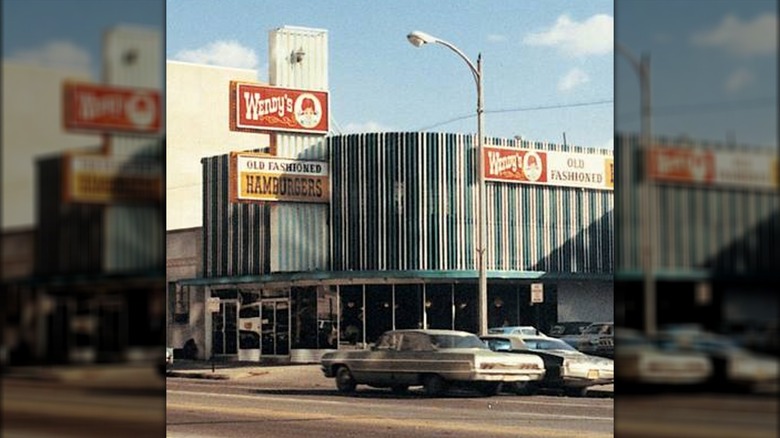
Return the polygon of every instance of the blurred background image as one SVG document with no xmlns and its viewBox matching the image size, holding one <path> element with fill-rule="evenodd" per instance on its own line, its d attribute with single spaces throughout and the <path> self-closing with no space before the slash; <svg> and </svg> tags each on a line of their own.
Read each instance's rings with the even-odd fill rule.
<svg viewBox="0 0 780 438">
<path fill-rule="evenodd" d="M 777 40 L 777 1 L 615 1 L 615 117 L 616 197 L 615 354 L 617 373 L 615 412 L 615 436 L 777 436 L 778 312 L 780 232 L 778 187 Z"/>
<path fill-rule="evenodd" d="M 163 57 L 165 8 L 162 0 L 127 1 L 36 1 L 2 0 L 2 295 L 0 359 L 2 363 L 2 436 L 151 436 L 164 434 L 165 387 L 164 376 L 165 303 L 163 186 L 164 182 Z"/>
</svg>

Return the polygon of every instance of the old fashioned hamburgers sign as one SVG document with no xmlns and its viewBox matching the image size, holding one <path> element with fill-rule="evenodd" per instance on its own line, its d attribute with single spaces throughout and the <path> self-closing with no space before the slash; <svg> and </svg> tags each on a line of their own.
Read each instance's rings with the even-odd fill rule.
<svg viewBox="0 0 780 438">
<path fill-rule="evenodd" d="M 158 160 L 146 159 L 136 159 L 130 160 L 100 155 L 78 154 L 65 154 L 63 161 L 63 200 L 70 203 L 87 203 L 106 204 L 129 203 L 148 203 L 159 202 L 163 197 L 163 165 Z"/>
<path fill-rule="evenodd" d="M 330 199 L 329 182 L 329 167 L 327 162 L 323 161 L 278 158 L 270 155 L 250 152 L 232 152 L 230 159 L 230 191 L 229 195 L 232 202 L 272 201 L 319 203 L 328 203 Z"/>
<path fill-rule="evenodd" d="M 328 93 L 323 91 L 303 90 L 275 87 L 251 83 L 231 81 L 230 86 L 230 129 L 236 131 L 279 131 L 318 134 L 328 134 Z"/>
<path fill-rule="evenodd" d="M 66 82 L 63 87 L 64 125 L 66 129 L 74 131 L 143 133 L 154 134 L 159 132 L 161 127 L 161 98 L 158 90 L 148 89 L 119 87 L 81 83 Z"/>
</svg>

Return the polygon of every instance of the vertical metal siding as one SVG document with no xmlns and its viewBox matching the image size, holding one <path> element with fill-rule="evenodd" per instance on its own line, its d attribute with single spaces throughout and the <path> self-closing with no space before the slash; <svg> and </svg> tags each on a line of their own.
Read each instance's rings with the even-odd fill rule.
<svg viewBox="0 0 780 438">
<path fill-rule="evenodd" d="M 267 274 L 271 271 L 268 256 L 270 243 L 267 234 L 269 228 L 268 207 L 263 204 L 230 204 L 228 197 L 228 176 L 229 156 L 223 155 L 202 159 L 203 177 L 203 215 L 204 219 L 203 236 L 203 272 L 206 277 Z"/>
<path fill-rule="evenodd" d="M 165 242 L 164 223 L 164 202 L 152 205 L 109 205 L 105 207 L 103 222 L 105 233 L 103 263 L 106 271 L 131 271 L 157 268 L 164 265 Z M 120 26 L 107 31 L 104 36 L 103 65 L 103 80 L 107 85 L 150 88 L 162 91 L 163 69 L 163 58 L 160 32 L 148 29 Z M 164 160 L 164 145 L 161 134 L 155 135 L 111 134 L 110 153 L 117 160 L 130 162 L 138 158 Z M 135 55 L 131 63 L 126 62 L 126 54 L 132 51 Z"/>
<path fill-rule="evenodd" d="M 474 231 L 476 203 L 474 140 L 472 136 L 434 133 L 382 133 L 329 137 L 333 183 L 332 215 L 340 219 L 333 224 L 333 270 L 410 269 L 449 270 L 473 270 L 476 266 L 476 237 Z M 613 201 L 611 192 L 559 187 L 487 183 L 488 225 L 487 260 L 489 270 L 541 270 L 557 272 L 612 272 L 613 262 L 611 233 Z M 529 147 L 528 143 L 502 139 L 492 139 L 493 144 L 509 147 Z M 532 147 L 542 150 L 571 150 L 566 147 L 537 143 Z M 592 150 L 578 152 L 598 153 Z"/>
<path fill-rule="evenodd" d="M 276 203 L 270 210 L 270 271 L 275 272 L 322 270 L 330 268 L 331 249 L 329 243 L 329 230 L 331 218 L 331 211 L 328 205 L 316 204 Z M 276 86 L 324 91 L 328 91 L 328 35 L 326 30 L 291 27 L 283 27 L 269 31 L 269 84 Z M 329 152 L 326 141 L 322 137 L 303 134 L 277 133 L 276 138 L 276 156 L 288 158 L 318 160 L 328 160 Z M 303 50 L 305 54 L 301 63 L 292 63 L 290 59 L 292 51 Z"/>
<path fill-rule="evenodd" d="M 717 260 L 717 271 L 723 273 L 744 273 L 746 268 L 770 270 L 772 261 L 777 259 L 776 249 L 780 243 L 775 235 L 777 227 L 769 221 L 776 220 L 780 204 L 776 191 L 734 187 L 707 187 L 657 183 L 655 187 L 657 211 L 652 213 L 657 225 L 654 259 L 658 270 L 680 270 L 713 268 Z M 636 160 L 638 138 L 626 135 L 616 137 L 616 170 L 619 180 L 615 195 L 620 199 L 616 232 L 619 237 L 618 270 L 632 271 L 641 269 L 639 227 L 639 217 L 643 212 L 638 200 L 639 179 L 636 173 L 642 163 Z M 681 144 L 665 139 L 660 139 L 659 143 L 675 147 L 687 147 L 723 151 L 726 147 L 709 143 Z M 736 149 L 749 153 L 755 153 L 754 149 L 744 147 Z M 759 241 L 764 252 L 759 254 Z"/>
</svg>

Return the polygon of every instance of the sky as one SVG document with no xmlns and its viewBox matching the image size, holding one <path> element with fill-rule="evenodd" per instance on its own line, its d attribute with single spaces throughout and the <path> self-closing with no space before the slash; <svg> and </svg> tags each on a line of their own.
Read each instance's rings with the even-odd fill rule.
<svg viewBox="0 0 780 438">
<path fill-rule="evenodd" d="M 96 80 L 101 79 L 102 40 L 104 32 L 111 27 L 121 25 L 131 25 L 158 29 L 163 33 L 165 22 L 165 3 L 161 0 L 68 0 L 64 1 L 48 0 L 2 0 L 2 54 L 4 59 L 21 60 L 53 68 L 72 68 L 78 70 L 88 69 Z"/>
<path fill-rule="evenodd" d="M 590 147 L 611 147 L 613 135 L 613 2 L 600 0 L 586 2 L 493 0 L 489 2 L 428 0 L 380 2 L 350 0 L 281 2 L 238 0 L 219 1 L 191 0 L 167 0 L 166 59 L 173 60 L 258 69 L 260 82 L 268 79 L 268 31 L 283 26 L 298 26 L 328 30 L 329 82 L 332 118 L 331 129 L 338 133 L 388 131 L 476 132 L 476 85 L 466 63 L 443 45 L 412 46 L 405 36 L 414 29 L 425 32 L 457 46 L 474 63 L 482 53 L 485 119 L 484 131 L 487 136 L 509 138 L 520 136 L 529 140 L 563 143 L 564 132 L 568 144 Z"/>
<path fill-rule="evenodd" d="M 501 137 L 521 136 L 534 141 L 562 142 L 564 132 L 569 144 L 600 147 L 612 145 L 612 126 L 623 132 L 639 131 L 639 82 L 629 63 L 612 49 L 613 37 L 635 54 L 650 54 L 654 135 L 777 146 L 777 2 L 773 0 L 629 0 L 609 1 L 489 1 L 404 0 L 369 3 L 353 0 L 275 2 L 271 1 L 151 0 L 127 1 L 81 0 L 3 0 L 3 59 L 22 59 L 50 66 L 88 67 L 99 80 L 101 36 L 107 27 L 123 23 L 166 29 L 166 58 L 259 69 L 259 80 L 267 80 L 267 34 L 270 29 L 286 25 L 320 28 L 329 31 L 330 85 L 334 130 L 344 133 L 381 130 L 410 131 L 475 132 L 476 87 L 465 63 L 444 46 L 412 47 L 404 37 L 412 30 L 421 30 L 457 45 L 474 62 L 479 52 L 483 55 L 486 135 Z"/>
<path fill-rule="evenodd" d="M 683 137 L 720 143 L 734 143 L 755 146 L 777 147 L 777 79 L 778 55 L 777 0 L 693 0 L 618 0 L 615 7 L 615 40 L 637 56 L 644 52 L 650 56 L 652 131 L 654 135 L 675 139 Z M 624 56 L 618 51 L 615 60 L 615 116 L 616 130 L 624 132 L 638 132 L 640 123 L 639 83 L 637 74 Z"/>
</svg>

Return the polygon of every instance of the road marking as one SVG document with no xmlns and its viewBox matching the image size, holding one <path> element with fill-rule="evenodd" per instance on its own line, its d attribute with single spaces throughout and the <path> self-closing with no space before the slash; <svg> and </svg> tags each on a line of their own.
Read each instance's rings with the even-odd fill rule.
<svg viewBox="0 0 780 438">
<path fill-rule="evenodd" d="M 569 429 L 561 430 L 523 425 L 520 431 L 517 426 L 505 426 L 486 424 L 469 424 L 445 420 L 441 422 L 428 419 L 423 420 L 386 418 L 346 415 L 317 414 L 313 412 L 302 413 L 258 408 L 249 408 L 205 406 L 198 404 L 173 402 L 168 404 L 169 408 L 212 414 L 216 412 L 267 419 L 274 418 L 293 421 L 298 420 L 317 420 L 325 422 L 335 422 L 376 428 L 378 419 L 383 428 L 411 429 L 418 433 L 420 429 L 427 430 L 434 429 L 455 432 L 465 432 L 477 435 L 485 435 L 496 436 L 500 435 L 516 437 L 521 433 L 526 436 L 541 437 L 570 437 L 575 433 L 579 438 L 602 437 L 613 437 L 612 429 L 607 432 L 589 432 Z M 168 428 L 175 428 L 175 424 L 168 423 Z M 576 427 L 576 422 L 570 424 Z"/>
<path fill-rule="evenodd" d="M 168 393 L 176 395 L 219 398 L 226 399 L 238 399 L 256 401 L 262 400 L 273 401 L 285 400 L 297 403 L 305 403 L 316 405 L 354 406 L 354 399 L 342 401 L 314 399 L 304 399 L 295 397 L 231 394 L 207 393 L 192 391 L 187 391 L 169 390 Z M 535 417 L 553 420 L 577 420 L 604 421 L 613 422 L 613 415 L 603 416 L 559 415 L 554 415 L 547 413 L 530 413 L 526 412 L 521 414 L 525 417 Z M 387 406 L 376 403 L 367 403 L 362 399 L 360 399 L 361 406 L 369 406 L 377 408 L 383 408 Z M 433 410 L 452 409 L 448 408 L 427 406 L 425 407 L 417 407 L 416 410 L 423 410 L 421 409 Z M 168 398 L 167 406 L 172 406 L 172 401 Z M 495 405 L 500 403 L 496 400 L 489 402 Z M 560 406 L 568 406 L 565 404 L 560 404 Z"/>
</svg>

